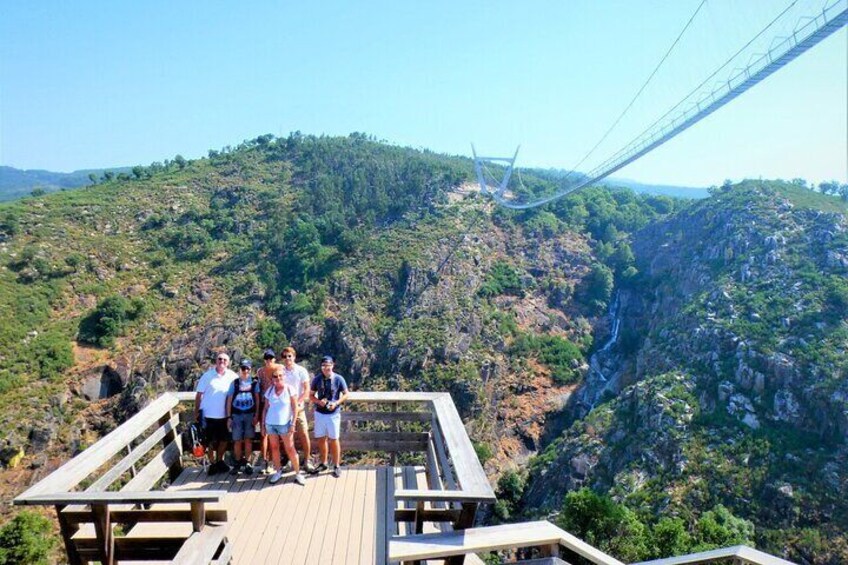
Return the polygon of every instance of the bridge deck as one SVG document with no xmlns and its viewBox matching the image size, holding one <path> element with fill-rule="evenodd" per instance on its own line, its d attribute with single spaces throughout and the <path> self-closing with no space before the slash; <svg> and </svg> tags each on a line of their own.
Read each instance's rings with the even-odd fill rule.
<svg viewBox="0 0 848 565">
<path fill-rule="evenodd" d="M 409 488 L 426 488 L 426 475 L 424 467 L 358 467 L 345 467 L 341 477 L 337 479 L 325 472 L 318 476 L 308 476 L 305 488 L 296 484 L 290 471 L 277 485 L 271 485 L 266 475 L 216 475 L 209 478 L 199 467 L 186 468 L 168 490 L 188 490 L 195 489 L 224 490 L 229 493 L 222 503 L 208 507 L 227 509 L 229 522 L 228 537 L 233 547 L 233 564 L 303 564 L 310 563 L 333 564 L 369 564 L 386 562 L 388 540 L 392 535 L 414 533 L 411 524 L 395 524 L 391 517 L 393 510 L 386 503 L 394 489 Z M 171 524 L 163 531 L 164 524 L 139 523 L 127 533 L 127 537 L 168 536 L 187 536 L 191 524 Z M 425 531 L 438 531 L 432 524 Z"/>
</svg>

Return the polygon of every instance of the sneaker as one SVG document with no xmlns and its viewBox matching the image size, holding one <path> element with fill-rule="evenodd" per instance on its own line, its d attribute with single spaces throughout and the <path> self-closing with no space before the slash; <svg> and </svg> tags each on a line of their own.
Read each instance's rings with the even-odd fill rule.
<svg viewBox="0 0 848 565">
<path fill-rule="evenodd" d="M 253 474 L 254 470 L 252 466 L 248 463 L 246 463 L 242 466 L 241 471 L 242 473 L 249 476 Z"/>
<path fill-rule="evenodd" d="M 298 472 L 294 477 L 295 482 L 299 485 L 304 486 L 305 484 L 305 478 L 302 472 Z"/>
<path fill-rule="evenodd" d="M 342 472 L 341 467 L 337 464 L 334 468 L 332 472 L 333 477 L 338 478 L 341 476 Z"/>
<path fill-rule="evenodd" d="M 278 471 L 276 472 L 270 477 L 269 482 L 273 484 L 274 484 L 280 481 L 282 477 L 282 473 Z"/>
<path fill-rule="evenodd" d="M 218 463 L 216 462 L 212 463 L 207 466 L 207 475 L 210 476 L 216 475 L 219 471 Z"/>
<path fill-rule="evenodd" d="M 322 463 L 309 472 L 314 475 L 321 473 L 320 472 L 328 470 L 329 467 L 324 463 Z"/>
<path fill-rule="evenodd" d="M 311 474 L 315 474 L 315 467 L 312 463 L 311 461 L 307 461 L 306 464 L 301 466 L 301 467 L 306 473 Z"/>
<path fill-rule="evenodd" d="M 223 473 L 227 473 L 231 470 L 229 465 L 223 461 L 219 461 L 217 462 L 218 468 L 218 472 Z"/>
<path fill-rule="evenodd" d="M 264 470 L 263 468 L 262 474 L 266 475 L 270 475 L 273 474 L 274 470 L 273 466 L 268 462 L 267 461 Z"/>
<path fill-rule="evenodd" d="M 232 474 L 236 474 L 238 473 L 240 468 L 242 466 L 237 464 L 230 468 L 229 472 Z"/>
</svg>

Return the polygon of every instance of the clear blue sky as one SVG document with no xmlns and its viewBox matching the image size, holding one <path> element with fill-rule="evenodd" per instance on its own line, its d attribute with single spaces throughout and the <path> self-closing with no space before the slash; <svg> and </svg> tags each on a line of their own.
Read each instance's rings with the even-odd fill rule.
<svg viewBox="0 0 848 565">
<path fill-rule="evenodd" d="M 521 143 L 520 165 L 571 168 L 596 142 L 637 91 L 697 7 L 701 0 L 440 1 L 280 2 L 163 2 L 26 1 L 0 0 L 0 165 L 62 171 L 149 163 L 179 154 L 191 159 L 264 133 L 346 134 L 358 130 L 395 143 L 469 156 L 471 141 L 485 154 L 509 154 Z M 848 181 L 848 35 L 845 28 L 754 89 L 650 155 L 620 171 L 616 176 L 648 182 L 703 186 L 750 177 Z M 671 57 L 613 136 L 582 169 L 608 156 L 669 107 L 788 4 L 791 0 L 709 0 Z M 819 8 L 825 0 L 799 0 L 798 10 Z"/>
</svg>

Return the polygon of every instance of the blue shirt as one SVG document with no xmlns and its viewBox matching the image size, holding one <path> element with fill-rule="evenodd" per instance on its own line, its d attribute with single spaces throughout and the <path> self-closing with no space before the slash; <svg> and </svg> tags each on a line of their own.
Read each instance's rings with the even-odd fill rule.
<svg viewBox="0 0 848 565">
<path fill-rule="evenodd" d="M 321 374 L 316 375 L 312 380 L 310 389 L 315 393 L 317 399 L 326 399 L 330 402 L 337 402 L 343 392 L 347 392 L 348 388 L 345 379 L 340 375 L 333 373 L 330 378 L 326 378 Z M 315 409 L 318 412 L 324 414 L 333 414 L 341 408 L 337 405 L 334 410 L 330 410 L 323 406 L 316 404 Z"/>
<path fill-rule="evenodd" d="M 228 395 L 231 399 L 232 405 L 232 412 L 240 414 L 251 413 L 256 410 L 255 399 L 254 394 L 259 394 L 259 380 L 252 377 L 244 382 L 240 377 L 233 381 L 229 390 Z"/>
</svg>

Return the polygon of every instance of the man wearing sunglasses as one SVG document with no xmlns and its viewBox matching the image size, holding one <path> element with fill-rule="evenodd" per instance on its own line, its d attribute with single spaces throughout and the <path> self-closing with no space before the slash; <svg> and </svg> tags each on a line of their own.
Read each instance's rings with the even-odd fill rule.
<svg viewBox="0 0 848 565">
<path fill-rule="evenodd" d="M 215 366 L 209 369 L 201 376 L 196 388 L 195 409 L 195 420 L 199 422 L 204 429 L 208 456 L 211 464 L 208 470 L 209 475 L 229 471 L 229 466 L 222 460 L 229 440 L 226 404 L 230 386 L 234 380 L 238 379 L 238 375 L 228 368 L 230 360 L 229 355 L 225 353 L 219 353 L 216 357 Z"/>
<path fill-rule="evenodd" d="M 310 460 L 311 454 L 311 448 L 305 406 L 305 402 L 309 396 L 310 388 L 310 378 L 306 369 L 295 362 L 296 352 L 294 348 L 290 346 L 283 349 L 281 353 L 285 384 L 290 387 L 296 396 L 297 402 L 296 434 L 303 450 L 303 466 L 306 471 L 311 473 L 314 468 Z"/>
</svg>

